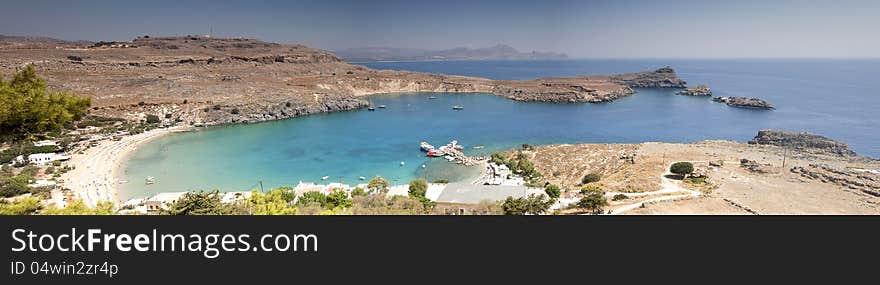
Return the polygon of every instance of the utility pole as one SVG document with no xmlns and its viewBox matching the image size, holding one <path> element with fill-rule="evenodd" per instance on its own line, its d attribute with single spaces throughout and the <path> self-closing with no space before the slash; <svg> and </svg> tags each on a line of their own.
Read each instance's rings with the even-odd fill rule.
<svg viewBox="0 0 880 285">
<path fill-rule="evenodd" d="M 786 147 L 784 150 L 782 164 L 782 168 L 785 168 L 786 160 L 786 158 L 788 154 L 788 150 Z"/>
<path fill-rule="evenodd" d="M 261 193 L 264 193 L 263 183 L 261 179 L 259 182 L 261 191 Z"/>
</svg>

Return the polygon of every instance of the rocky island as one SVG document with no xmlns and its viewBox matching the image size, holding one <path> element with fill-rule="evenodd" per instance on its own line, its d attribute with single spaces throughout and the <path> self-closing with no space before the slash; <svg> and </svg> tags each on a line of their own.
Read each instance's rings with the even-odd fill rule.
<svg viewBox="0 0 880 285">
<path fill-rule="evenodd" d="M 677 92 L 676 94 L 680 95 L 695 96 L 712 96 L 712 93 L 710 88 L 706 85 L 701 84 L 694 87 L 687 88 L 684 90 Z"/>
<path fill-rule="evenodd" d="M 143 121 L 147 115 L 158 116 L 164 123 L 181 122 L 193 125 L 207 125 L 267 121 L 324 112 L 343 111 L 366 107 L 369 103 L 361 97 L 374 94 L 401 92 L 474 92 L 491 93 L 515 100 L 563 103 L 594 103 L 607 102 L 636 93 L 632 88 L 680 88 L 686 85 L 670 67 L 638 73 L 525 80 L 493 80 L 484 78 L 374 69 L 347 63 L 332 53 L 299 45 L 270 43 L 252 39 L 229 39 L 200 36 L 162 37 L 141 36 L 129 42 L 73 42 L 40 38 L 39 44 L 29 43 L 33 38 L 4 38 L 5 42 L 0 48 L 0 73 L 11 74 L 27 65 L 33 65 L 48 81 L 50 88 L 91 97 L 93 101 L 92 114 Z"/>
<path fill-rule="evenodd" d="M 775 109 L 775 106 L 765 100 L 757 98 L 741 97 L 714 97 L 712 100 L 716 102 L 724 103 L 729 106 L 741 108 L 756 109 L 771 110 Z"/>
</svg>

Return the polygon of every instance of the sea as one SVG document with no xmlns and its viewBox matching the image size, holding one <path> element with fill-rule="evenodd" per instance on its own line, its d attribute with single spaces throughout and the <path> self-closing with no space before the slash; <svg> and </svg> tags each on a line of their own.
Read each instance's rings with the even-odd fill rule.
<svg viewBox="0 0 880 285">
<path fill-rule="evenodd" d="M 488 94 L 420 93 L 383 94 L 368 97 L 374 106 L 385 105 L 375 111 L 361 110 L 317 115 L 255 124 L 202 128 L 195 131 L 164 136 L 142 146 L 131 155 L 124 168 L 120 199 L 146 197 L 159 192 L 202 190 L 241 191 L 266 189 L 303 182 L 359 184 L 379 175 L 395 184 L 406 184 L 412 179 L 467 181 L 479 174 L 480 168 L 455 165 L 440 158 L 427 158 L 419 148 L 421 140 L 437 146 L 456 140 L 470 155 L 486 155 L 526 144 L 679 142 L 683 143 L 714 139 L 748 142 L 761 128 L 812 132 L 845 142 L 860 155 L 880 158 L 880 106 L 880 59 L 591 59 L 586 60 L 524 61 L 376 62 L 359 64 L 378 69 L 404 70 L 474 76 L 496 79 L 516 79 L 637 72 L 671 66 L 689 85 L 708 84 L 716 96 L 746 96 L 766 99 L 778 108 L 771 111 L 733 108 L 707 98 L 676 95 L 677 89 L 638 89 L 636 94 L 609 103 L 595 104 L 560 104 L 519 102 Z M 155 183 L 147 186 L 143 180 L 148 176 L 155 176 Z M 464 110 L 452 110 L 452 105 L 462 105 Z"/>
</svg>

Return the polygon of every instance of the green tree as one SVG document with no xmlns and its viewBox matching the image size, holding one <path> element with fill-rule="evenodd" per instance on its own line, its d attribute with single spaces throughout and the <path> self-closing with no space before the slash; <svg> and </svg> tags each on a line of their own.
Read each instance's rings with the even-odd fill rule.
<svg viewBox="0 0 880 285">
<path fill-rule="evenodd" d="M 600 181 L 601 180 L 601 176 L 599 174 L 595 173 L 590 173 L 588 174 L 587 174 L 583 177 L 581 182 L 582 184 L 586 184 Z"/>
<path fill-rule="evenodd" d="M 421 178 L 415 179 L 410 181 L 408 194 L 410 197 L 423 198 L 425 197 L 428 187 L 427 180 Z"/>
<path fill-rule="evenodd" d="M 588 211 L 594 214 L 601 213 L 604 207 L 608 205 L 608 202 L 604 195 L 604 191 L 600 188 L 592 185 L 589 185 L 582 188 L 581 192 L 582 198 L 576 203 L 577 207 Z"/>
<path fill-rule="evenodd" d="M 508 197 L 501 203 L 501 207 L 505 215 L 520 215 L 531 214 L 535 215 L 547 212 L 554 202 L 544 195 L 531 194 L 527 197 L 522 197 L 518 198 Z"/>
<path fill-rule="evenodd" d="M 682 178 L 686 178 L 689 174 L 693 172 L 694 170 L 693 164 L 689 162 L 677 162 L 672 164 L 670 168 L 670 172 L 682 176 Z"/>
<path fill-rule="evenodd" d="M 373 192 L 382 191 L 384 191 L 388 189 L 389 185 L 390 185 L 388 181 L 384 179 L 380 176 L 376 176 L 376 177 L 372 179 L 368 182 L 367 189 L 368 189 Z"/>
<path fill-rule="evenodd" d="M 188 192 L 175 202 L 168 206 L 168 209 L 161 211 L 162 214 L 171 215 L 225 215 L 234 214 L 234 208 L 229 205 L 221 203 L 221 196 L 217 190 L 206 192 L 201 191 L 197 192 Z"/>
<path fill-rule="evenodd" d="M 40 200 L 34 197 L 26 197 L 24 198 L 20 198 L 8 203 L 4 202 L 0 204 L 0 215 L 32 215 L 37 213 L 41 209 Z"/>
<path fill-rule="evenodd" d="M 335 190 L 331 194 L 327 195 L 325 208 L 333 209 L 336 208 L 348 208 L 352 206 L 352 201 L 348 194 L 344 191 L 340 189 Z"/>
<path fill-rule="evenodd" d="M 327 196 L 320 192 L 316 191 L 310 191 L 302 194 L 297 200 L 296 204 L 299 206 L 303 206 L 311 204 L 321 205 L 322 207 L 327 204 Z"/>
<path fill-rule="evenodd" d="M 365 196 L 367 195 L 366 191 L 362 188 L 360 187 L 356 187 L 352 190 L 351 195 L 352 197 Z"/>
<path fill-rule="evenodd" d="M 91 99 L 79 97 L 65 93 L 48 91 L 46 82 L 37 76 L 34 67 L 29 65 L 23 70 L 14 75 L 11 81 L 7 82 L 0 78 L 0 135 L 18 139 L 28 137 L 36 133 L 59 130 L 66 124 L 80 119 L 91 105 Z"/>
<path fill-rule="evenodd" d="M 278 191 L 281 193 L 280 195 L 282 199 L 288 202 L 292 202 L 294 201 L 296 197 L 296 193 L 294 188 L 289 186 L 283 186 L 275 189 L 273 189 Z"/>
<path fill-rule="evenodd" d="M 507 155 L 506 153 L 500 152 L 496 152 L 491 154 L 490 159 L 491 162 L 498 165 L 504 165 L 508 164 Z"/>
<path fill-rule="evenodd" d="M 561 188 L 553 184 L 552 184 L 545 186 L 545 193 L 552 199 L 558 199 L 561 195 Z"/>
<path fill-rule="evenodd" d="M 259 192 L 254 191 L 247 202 L 247 207 L 250 213 L 254 215 L 293 215 L 297 214 L 297 209 L 290 206 L 290 200 L 287 200 L 285 189 L 279 188 L 271 190 L 264 194 Z"/>
</svg>

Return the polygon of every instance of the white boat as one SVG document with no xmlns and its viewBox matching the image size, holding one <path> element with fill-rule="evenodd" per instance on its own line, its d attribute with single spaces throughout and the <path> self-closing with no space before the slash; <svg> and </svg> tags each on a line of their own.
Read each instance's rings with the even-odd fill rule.
<svg viewBox="0 0 880 285">
<path fill-rule="evenodd" d="M 151 176 L 147 176 L 145 179 L 145 184 L 150 185 L 150 184 L 154 184 L 155 182 L 155 177 Z"/>
<path fill-rule="evenodd" d="M 330 177 L 328 176 L 324 176 L 320 179 L 325 180 L 326 180 Z"/>
<path fill-rule="evenodd" d="M 379 105 L 379 108 L 383 108 L 382 109 L 386 108 L 386 105 Z"/>
<path fill-rule="evenodd" d="M 405 164 L 405 162 L 401 161 L 400 164 L 400 166 L 404 166 Z"/>
<path fill-rule="evenodd" d="M 423 141 L 423 142 L 420 143 L 420 147 L 422 151 L 429 152 L 436 150 L 434 149 L 436 148 L 432 145 L 428 144 L 428 143 Z"/>
<path fill-rule="evenodd" d="M 428 97 L 428 99 L 437 99 L 437 97 L 435 96 L 432 96 Z"/>
<path fill-rule="evenodd" d="M 360 180 L 364 180 L 367 179 L 363 176 L 360 176 L 359 179 Z"/>
<path fill-rule="evenodd" d="M 452 106 L 452 109 L 455 110 L 463 110 L 464 108 L 463 106 L 459 105 L 456 105 Z"/>
</svg>

